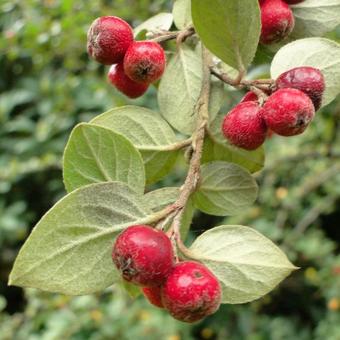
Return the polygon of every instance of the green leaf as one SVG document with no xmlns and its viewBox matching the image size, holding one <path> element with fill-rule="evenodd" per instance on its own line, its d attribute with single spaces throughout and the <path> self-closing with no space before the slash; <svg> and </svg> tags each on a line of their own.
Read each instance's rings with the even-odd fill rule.
<svg viewBox="0 0 340 340">
<path fill-rule="evenodd" d="M 201 181 L 198 190 L 194 193 L 193 198 L 195 206 L 202 211 L 208 214 L 219 216 L 235 215 L 240 213 L 253 204 L 257 197 L 258 189 L 256 182 L 247 170 L 237 165 L 230 163 L 217 161 L 202 165 L 201 170 Z"/>
<path fill-rule="evenodd" d="M 195 240 L 189 250 L 193 258 L 198 260 L 205 264 L 215 275 L 219 280 L 222 286 L 223 296 L 222 303 L 237 304 L 249 302 L 257 299 L 271 291 L 296 268 L 290 262 L 282 251 L 268 239 L 256 231 L 248 227 L 242 226 L 227 225 L 214 228 L 204 233 Z"/>
<path fill-rule="evenodd" d="M 234 163 L 239 165 L 246 169 L 252 173 L 256 172 L 260 170 L 264 167 L 264 159 L 265 159 L 263 146 L 254 151 L 250 151 L 244 150 L 240 148 L 235 147 L 227 143 L 227 141 L 213 140 L 209 137 L 205 139 L 202 158 L 202 163 L 209 163 L 213 161 L 224 161 Z"/>
<path fill-rule="evenodd" d="M 108 129 L 98 126 L 83 123 L 76 126 L 72 132 L 64 153 L 63 170 L 64 180 L 67 191 L 70 192 L 78 188 L 89 184 L 101 182 L 116 181 L 124 182 L 134 188 L 136 192 L 143 193 L 145 185 L 145 176 L 143 160 L 137 149 L 124 137 Z"/>
<path fill-rule="evenodd" d="M 214 0 L 210 1 L 204 0 L 192 0 L 192 14 L 194 26 L 203 43 L 210 51 L 227 64 L 237 69 L 247 68 L 253 59 L 256 52 L 261 30 L 260 15 L 258 0 L 235 0 L 231 1 L 221 0 Z"/>
<path fill-rule="evenodd" d="M 108 128 L 121 134 L 132 142 L 132 143 L 140 152 L 144 161 L 146 176 L 146 180 L 147 184 L 154 183 L 169 173 L 176 162 L 179 150 L 171 150 L 178 142 L 174 132 L 165 120 L 157 113 L 141 107 L 133 106 L 126 106 L 110 110 L 95 118 L 90 123 Z"/>
<path fill-rule="evenodd" d="M 340 23 L 340 0 L 306 0 L 292 7 L 295 19 L 295 27 L 291 36 L 296 39 L 313 36 L 322 36 L 326 33 L 331 31 L 337 27 Z"/>
<path fill-rule="evenodd" d="M 166 187 L 152 191 L 149 192 L 144 195 L 144 201 L 147 206 L 153 211 L 156 212 L 161 210 L 167 206 L 173 203 L 178 199 L 180 192 L 180 188 L 178 187 Z"/>
<path fill-rule="evenodd" d="M 144 195 L 144 204 L 148 205 L 148 206 L 152 211 L 157 212 L 163 209 L 167 206 L 174 203 L 178 198 L 180 194 L 180 188 L 176 187 L 167 187 L 159 189 L 150 192 Z M 190 198 L 185 207 L 180 225 L 180 230 L 182 239 L 185 240 L 189 231 L 195 211 L 194 204 Z"/>
<path fill-rule="evenodd" d="M 286 45 L 279 50 L 272 61 L 271 70 L 271 75 L 273 79 L 275 79 L 284 72 L 290 69 L 301 66 L 311 66 L 320 69 L 325 78 L 326 86 L 322 104 L 324 106 L 330 103 L 340 92 L 340 45 L 333 41 L 323 38 L 307 38 L 305 39 L 300 39 Z"/>
<path fill-rule="evenodd" d="M 174 57 L 169 62 L 165 72 L 161 80 L 158 93 L 158 100 L 161 112 L 164 118 L 176 129 L 184 134 L 191 135 L 196 127 L 198 117 L 195 111 L 195 108 L 201 91 L 203 79 L 202 68 L 202 58 L 200 48 L 193 49 L 186 45 L 181 45 Z M 211 120 L 215 118 L 223 102 L 224 93 L 223 92 L 223 83 L 214 81 L 212 82 L 210 106 L 209 111 Z"/>
<path fill-rule="evenodd" d="M 187 27 L 192 24 L 191 9 L 191 0 L 176 0 L 173 7 L 173 16 L 176 27 L 181 30 L 186 28 Z"/>
<path fill-rule="evenodd" d="M 18 286 L 38 288 L 43 290 L 71 295 L 90 294 L 104 289 L 119 279 L 118 274 L 112 263 L 111 252 L 115 238 L 120 231 L 131 225 L 146 223 L 152 213 L 148 208 L 143 206 L 142 197 L 122 182 L 110 182 L 90 185 L 73 191 L 62 199 L 51 209 L 46 213 L 35 227 L 19 253 L 10 276 L 9 284 Z"/>
<path fill-rule="evenodd" d="M 173 17 L 171 13 L 160 13 L 156 15 L 155 15 L 136 27 L 134 30 L 134 36 L 137 37 L 146 32 L 155 31 L 155 32 L 165 30 L 169 30 L 173 22 Z"/>
</svg>

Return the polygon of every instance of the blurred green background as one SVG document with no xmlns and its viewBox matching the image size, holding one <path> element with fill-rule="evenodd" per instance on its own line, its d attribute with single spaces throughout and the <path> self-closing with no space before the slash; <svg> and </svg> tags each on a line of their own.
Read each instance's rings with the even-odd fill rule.
<svg viewBox="0 0 340 340">
<path fill-rule="evenodd" d="M 171 10 L 171 1 L 149 0 L 82 1 L 78 0 L 0 0 L 0 203 L 0 339 L 50 340 L 55 339 L 150 339 L 179 340 L 201 339 L 264 340 L 295 339 L 340 340 L 340 260 L 339 251 L 340 229 L 340 123 L 340 98 L 319 112 L 310 129 L 302 136 L 286 139 L 275 136 L 266 143 L 266 169 L 256 176 L 260 186 L 260 194 L 257 204 L 240 216 L 224 219 L 198 214 L 194 218 L 192 237 L 217 224 L 242 224 L 254 227 L 277 243 L 301 269 L 294 273 L 269 295 L 252 303 L 238 306 L 224 305 L 218 313 L 195 325 L 186 325 L 174 320 L 162 311 L 152 307 L 141 297 L 133 301 L 118 287 L 111 287 L 100 294 L 75 298 L 6 286 L 8 275 L 18 250 L 39 218 L 64 194 L 60 161 L 65 143 L 72 128 L 78 121 L 87 121 L 96 115 L 114 106 L 127 104 L 127 100 L 106 83 L 105 68 L 88 59 L 86 52 L 86 31 L 93 20 L 100 15 L 114 15 L 121 16 L 135 26 L 153 14 Z M 155 90 L 150 88 L 147 95 L 132 103 L 156 108 Z M 159 185 L 175 185 L 184 170 L 183 162 L 177 165 L 174 174 L 163 180 Z M 268 68 L 267 57 L 259 53 L 253 70 L 253 74 L 263 74 Z M 340 32 L 333 32 L 329 37 L 340 41 Z M 234 99 L 241 95 L 233 92 L 226 95 Z"/>
</svg>

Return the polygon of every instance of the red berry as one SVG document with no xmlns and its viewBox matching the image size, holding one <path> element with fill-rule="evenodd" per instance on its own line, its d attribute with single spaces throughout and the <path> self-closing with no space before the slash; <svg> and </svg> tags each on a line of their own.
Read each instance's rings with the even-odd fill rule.
<svg viewBox="0 0 340 340">
<path fill-rule="evenodd" d="M 258 97 L 254 92 L 250 91 L 248 91 L 241 100 L 240 103 L 251 101 L 258 101 Z"/>
<path fill-rule="evenodd" d="M 268 127 L 276 133 L 283 136 L 291 136 L 301 134 L 307 127 L 314 117 L 315 111 L 314 106 L 310 98 L 300 90 L 288 88 L 286 89 L 281 89 L 272 94 L 264 105 L 262 113 L 264 119 Z"/>
<path fill-rule="evenodd" d="M 286 3 L 292 5 L 300 3 L 304 1 L 305 0 L 284 0 Z"/>
<path fill-rule="evenodd" d="M 267 128 L 261 114 L 261 108 L 257 102 L 250 101 L 237 104 L 225 117 L 222 126 L 222 131 L 225 137 L 228 139 L 231 144 L 247 150 L 253 150 L 258 148 L 264 143 L 266 136 Z"/>
<path fill-rule="evenodd" d="M 278 89 L 287 88 L 294 88 L 300 90 L 309 96 L 315 106 L 315 110 L 318 110 L 321 106 L 322 98 L 325 88 L 325 82 L 323 74 L 318 69 L 311 67 L 297 67 L 286 72 L 280 75 L 276 81 L 276 85 Z"/>
<path fill-rule="evenodd" d="M 113 16 L 103 16 L 95 20 L 90 27 L 87 36 L 87 47 L 89 55 L 98 62 L 108 66 L 122 61 L 127 50 L 133 41 L 133 31 L 129 24 L 120 18 Z"/>
<path fill-rule="evenodd" d="M 125 75 L 124 68 L 122 63 L 118 64 L 112 65 L 109 71 L 108 76 L 110 83 L 114 86 L 121 92 L 127 96 L 131 98 L 136 98 L 142 96 L 147 90 L 149 86 L 148 84 L 144 84 L 135 82 Z"/>
<path fill-rule="evenodd" d="M 260 7 L 261 9 L 261 19 L 262 27 L 260 41 L 264 44 L 270 44 L 279 42 L 288 36 L 292 32 L 295 23 L 293 14 L 291 9 L 286 3 L 281 0 L 264 0 Z"/>
<path fill-rule="evenodd" d="M 150 303 L 160 308 L 164 308 L 161 298 L 161 287 L 159 286 L 157 287 L 146 287 L 142 288 L 143 293 Z"/>
<path fill-rule="evenodd" d="M 143 83 L 151 83 L 157 80 L 161 77 L 163 73 L 165 68 L 166 60 L 165 54 L 163 49 L 158 43 L 151 41 L 135 41 L 129 48 L 126 53 L 124 60 L 124 68 L 126 75 L 136 82 Z"/>
<path fill-rule="evenodd" d="M 176 264 L 168 277 L 161 290 L 163 305 L 175 319 L 186 322 L 193 322 L 198 321 L 217 311 L 221 302 L 221 287 L 218 280 L 208 268 L 197 262 L 189 261 L 185 261 Z"/>
<path fill-rule="evenodd" d="M 153 287 L 161 285 L 164 281 L 171 270 L 174 263 L 174 256 L 171 242 L 164 232 L 156 230 L 147 225 L 136 225 L 128 228 L 120 234 L 117 238 L 113 248 L 112 257 L 113 261 L 125 280 L 138 285 Z"/>
</svg>

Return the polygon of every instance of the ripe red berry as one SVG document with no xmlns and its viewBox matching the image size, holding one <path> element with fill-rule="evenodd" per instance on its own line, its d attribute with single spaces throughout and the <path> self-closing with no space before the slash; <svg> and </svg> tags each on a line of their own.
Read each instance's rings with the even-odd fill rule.
<svg viewBox="0 0 340 340">
<path fill-rule="evenodd" d="M 305 0 L 284 0 L 286 3 L 292 5 L 300 3 L 304 1 Z"/>
<path fill-rule="evenodd" d="M 127 50 L 133 41 L 133 31 L 129 24 L 120 18 L 113 16 L 104 16 L 99 18 L 98 18 L 93 22 L 88 31 L 87 38 L 87 47 L 89 55 L 98 62 L 108 66 L 122 61 Z"/>
<path fill-rule="evenodd" d="M 276 81 L 276 85 L 278 89 L 287 88 L 294 88 L 299 90 L 303 92 L 309 96 L 315 106 L 315 110 L 318 110 L 321 106 L 322 98 L 325 88 L 325 82 L 323 74 L 318 69 L 311 67 L 297 67 L 286 72 L 280 75 Z"/>
<path fill-rule="evenodd" d="M 261 146 L 264 142 L 266 137 L 267 129 L 266 125 L 262 117 L 261 108 L 257 102 L 253 101 L 248 101 L 239 104 L 232 109 L 225 117 L 222 126 L 222 131 L 224 135 L 229 141 L 231 144 L 247 150 L 254 150 Z"/>
<path fill-rule="evenodd" d="M 221 289 L 219 282 L 212 272 L 206 267 L 198 262 L 188 261 L 184 261 L 176 264 L 168 277 L 161 290 L 163 305 L 175 319 L 186 322 L 193 322 L 198 321 L 217 311 L 220 305 L 222 296 Z"/>
<path fill-rule="evenodd" d="M 262 110 L 263 117 L 268 127 L 276 133 L 283 136 L 291 136 L 301 134 L 307 127 L 314 117 L 315 111 L 314 106 L 310 98 L 300 90 L 288 88 L 286 89 L 281 89 L 272 94 L 263 106 L 263 112 Z"/>
<path fill-rule="evenodd" d="M 136 98 L 142 96 L 147 90 L 149 86 L 148 84 L 138 83 L 130 79 L 124 72 L 124 68 L 122 63 L 112 65 L 108 73 L 108 78 L 111 84 L 117 88 L 121 92 L 127 96 L 131 98 Z"/>
<path fill-rule="evenodd" d="M 157 287 L 146 287 L 142 288 L 143 293 L 150 303 L 160 308 L 164 308 L 164 306 L 161 299 L 161 287 L 159 286 Z"/>
<path fill-rule="evenodd" d="M 163 73 L 165 68 L 166 60 L 165 54 L 163 49 L 158 43 L 151 41 L 136 41 L 128 49 L 124 58 L 124 68 L 126 75 L 136 82 L 149 84 L 157 80 L 161 77 Z"/>
<path fill-rule="evenodd" d="M 138 285 L 153 287 L 161 285 L 164 281 L 171 270 L 174 263 L 174 256 L 171 242 L 164 232 L 156 230 L 147 225 L 136 225 L 128 228 L 120 234 L 117 238 L 113 248 L 112 257 L 113 261 L 125 280 Z"/>
<path fill-rule="evenodd" d="M 251 101 L 256 101 L 254 102 L 258 101 L 258 97 L 254 92 L 250 91 L 248 91 L 241 100 L 240 103 Z"/>
<path fill-rule="evenodd" d="M 295 23 L 293 14 L 291 9 L 286 3 L 281 0 L 264 0 L 260 6 L 261 10 L 261 19 L 262 27 L 260 40 L 262 44 L 270 44 L 279 42 L 288 36 L 292 32 Z"/>
</svg>

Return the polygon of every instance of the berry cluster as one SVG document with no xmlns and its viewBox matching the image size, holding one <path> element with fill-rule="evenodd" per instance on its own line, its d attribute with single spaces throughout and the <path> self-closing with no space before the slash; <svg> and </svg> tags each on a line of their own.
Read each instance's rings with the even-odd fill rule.
<svg viewBox="0 0 340 340">
<path fill-rule="evenodd" d="M 112 256 L 113 261 L 123 278 L 125 280 L 141 287 L 144 295 L 155 306 L 167 309 L 175 319 L 185 322 L 195 322 L 215 312 L 219 308 L 221 301 L 221 287 L 217 279 L 208 268 L 198 262 L 188 261 L 175 262 L 172 243 L 165 233 L 146 225 L 138 225 L 129 227 L 118 236 L 113 247 Z"/>
<path fill-rule="evenodd" d="M 262 44 L 270 44 L 277 43 L 286 38 L 287 38 L 294 28 L 295 22 L 294 16 L 292 11 L 288 4 L 292 5 L 297 4 L 304 0 L 259 0 L 261 12 L 261 19 L 262 27 L 260 40 Z"/>
<path fill-rule="evenodd" d="M 157 43 L 153 41 L 134 41 L 133 31 L 130 25 L 120 18 L 113 16 L 105 16 L 96 19 L 92 24 L 88 32 L 87 47 L 89 55 L 98 62 L 105 65 L 112 65 L 109 71 L 108 76 L 110 83 L 118 89 L 122 93 L 131 98 L 136 98 L 144 94 L 151 83 L 159 79 L 162 75 L 165 69 L 166 59 L 163 48 Z"/>
<path fill-rule="evenodd" d="M 263 104 L 256 94 L 252 92 L 248 92 L 238 105 L 235 106 L 225 117 L 222 126 L 223 135 L 228 139 L 231 144 L 247 150 L 254 150 L 261 146 L 265 140 L 269 130 L 281 136 L 293 136 L 303 133 L 313 118 L 315 113 L 321 106 L 322 96 L 325 89 L 325 83 L 323 75 L 319 70 L 312 67 L 300 67 L 289 70 L 279 76 L 270 92 L 272 93 Z"/>
</svg>

